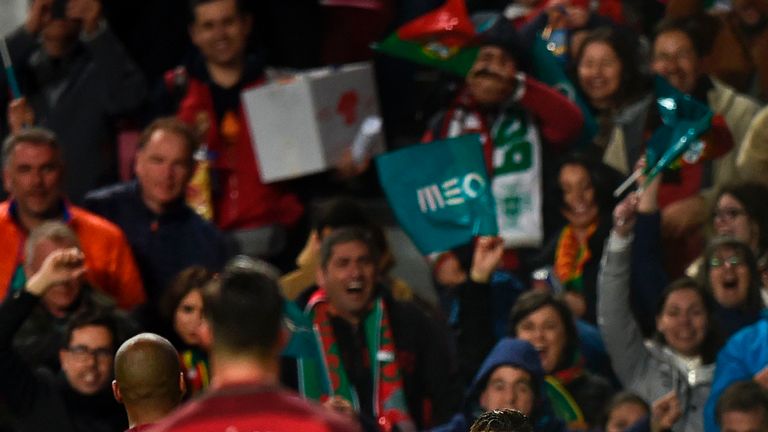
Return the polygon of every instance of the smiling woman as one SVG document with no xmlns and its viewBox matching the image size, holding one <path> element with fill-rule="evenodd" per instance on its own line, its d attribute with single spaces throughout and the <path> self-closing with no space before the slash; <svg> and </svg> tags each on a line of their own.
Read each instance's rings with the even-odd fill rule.
<svg viewBox="0 0 768 432">
<path fill-rule="evenodd" d="M 532 268 L 553 267 L 553 275 L 566 292 L 566 299 L 575 317 L 595 324 L 596 310 L 596 282 L 600 256 L 610 228 L 610 211 L 616 203 L 610 191 L 618 184 L 620 175 L 616 172 L 593 158 L 578 154 L 566 156 L 560 165 L 557 184 L 547 196 L 552 199 L 547 204 L 550 214 L 560 213 L 566 223 L 550 237 L 544 249 L 531 263 Z"/>
<path fill-rule="evenodd" d="M 756 257 L 762 256 L 768 249 L 768 203 L 765 199 L 768 194 L 768 189 L 762 184 L 751 182 L 725 184 L 718 192 L 714 207 L 711 214 L 711 233 L 718 236 L 728 236 L 733 237 L 747 244 Z"/>
<path fill-rule="evenodd" d="M 640 154 L 642 146 L 642 137 L 640 133 L 645 126 L 645 117 L 650 106 L 651 82 L 643 66 L 639 42 L 636 35 L 624 29 L 608 27 L 603 27 L 592 31 L 586 36 L 576 56 L 574 73 L 577 86 L 596 115 L 600 126 L 597 136 L 593 140 L 593 151 L 602 156 L 605 162 L 622 172 L 626 173 Z M 623 139 L 617 139 L 620 130 Z"/>
<path fill-rule="evenodd" d="M 630 277 L 633 265 L 632 254 L 634 248 L 632 244 L 636 199 L 631 195 L 614 210 L 614 226 L 605 248 L 598 280 L 598 319 L 600 330 L 615 371 L 623 386 L 648 401 L 656 401 L 674 391 L 681 405 L 682 415 L 672 428 L 674 432 L 690 432 L 703 430 L 701 411 L 709 393 L 714 371 L 714 361 L 720 346 L 719 328 L 716 318 L 716 305 L 709 292 L 693 279 L 685 278 L 672 283 L 660 295 L 659 306 L 655 314 L 655 338 L 646 342 L 630 307 Z"/>
<path fill-rule="evenodd" d="M 547 376 L 545 386 L 548 397 L 552 401 L 555 415 L 567 422 L 570 430 L 584 430 L 597 425 L 599 414 L 614 392 L 609 382 L 585 369 L 585 360 L 579 348 L 579 338 L 573 316 L 565 302 L 554 298 L 550 294 L 534 291 L 530 291 L 520 296 L 510 314 L 510 332 L 512 336 L 531 343 L 539 355 L 544 372 Z"/>
</svg>

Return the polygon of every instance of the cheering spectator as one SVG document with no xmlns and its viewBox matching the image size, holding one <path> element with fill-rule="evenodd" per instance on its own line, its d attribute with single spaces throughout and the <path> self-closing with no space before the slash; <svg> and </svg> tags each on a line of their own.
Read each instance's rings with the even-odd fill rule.
<svg viewBox="0 0 768 432">
<path fill-rule="evenodd" d="M 570 429 L 584 430 L 599 424 L 599 417 L 614 391 L 608 380 L 592 373 L 586 369 L 584 356 L 581 349 L 575 321 L 566 303 L 553 297 L 547 293 L 533 291 L 523 294 L 517 301 L 510 314 L 510 331 L 514 337 L 530 342 L 539 354 L 544 371 L 548 376 L 546 389 L 552 401 L 555 414 L 567 421 Z"/>
<path fill-rule="evenodd" d="M 637 199 L 633 193 L 618 205 L 614 213 L 614 226 L 608 240 L 598 281 L 598 323 L 616 374 L 625 388 L 636 393 L 647 401 L 656 401 L 671 392 L 676 393 L 683 414 L 673 427 L 673 431 L 700 431 L 703 426 L 700 413 L 710 390 L 715 355 L 720 346 L 715 319 L 715 306 L 710 294 L 693 280 L 683 279 L 670 284 L 660 296 L 660 308 L 655 315 L 657 335 L 654 341 L 646 344 L 630 308 L 630 285 L 632 229 L 634 224 Z"/>
</svg>

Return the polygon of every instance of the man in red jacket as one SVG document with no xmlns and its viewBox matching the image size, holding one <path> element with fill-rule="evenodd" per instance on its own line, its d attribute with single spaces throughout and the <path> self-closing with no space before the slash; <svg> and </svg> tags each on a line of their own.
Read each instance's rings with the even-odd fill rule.
<svg viewBox="0 0 768 432">
<path fill-rule="evenodd" d="M 525 246 L 538 246 L 542 237 L 542 163 L 548 153 L 562 151 L 578 138 L 583 124 L 583 117 L 578 107 L 559 92 L 523 73 L 528 67 L 529 55 L 513 26 L 504 17 L 497 17 L 495 23 L 479 36 L 480 51 L 466 77 L 465 85 L 448 109 L 438 115 L 423 138 L 428 141 L 470 134 L 480 134 L 488 173 L 491 178 L 499 225 L 499 234 L 508 249 Z M 515 254 L 506 254 L 504 262 L 507 268 L 518 268 Z"/>
<path fill-rule="evenodd" d="M 181 90 L 177 115 L 184 121 L 195 126 L 202 132 L 209 151 L 214 182 L 213 211 L 215 223 L 223 230 L 234 232 L 245 252 L 252 255 L 275 255 L 281 248 L 280 239 L 286 229 L 296 223 L 304 210 L 297 197 L 280 184 L 266 184 L 262 183 L 240 97 L 241 91 L 264 84 L 263 65 L 257 57 L 247 54 L 246 47 L 252 21 L 239 0 L 196 0 L 191 2 L 193 20 L 189 28 L 191 40 L 201 54 L 182 68 L 177 68 L 166 76 L 166 81 L 173 90 Z"/>
</svg>

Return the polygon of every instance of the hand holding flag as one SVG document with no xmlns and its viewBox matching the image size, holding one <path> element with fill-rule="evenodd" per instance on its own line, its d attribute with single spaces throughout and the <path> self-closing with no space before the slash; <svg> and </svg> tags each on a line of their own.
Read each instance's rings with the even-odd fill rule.
<svg viewBox="0 0 768 432">
<path fill-rule="evenodd" d="M 718 157 L 730 150 L 729 144 L 718 141 L 707 142 L 700 139 L 718 121 L 709 107 L 676 89 L 660 76 L 655 76 L 656 105 L 663 124 L 656 129 L 646 146 L 646 159 L 647 165 L 644 170 L 637 170 L 614 192 L 614 196 L 620 196 L 640 175 L 646 175 L 645 181 L 641 188 L 645 187 L 661 172 L 680 163 L 691 164 Z"/>
<path fill-rule="evenodd" d="M 18 99 L 22 97 L 22 94 L 18 85 L 15 74 L 5 37 L 0 40 L 0 56 L 4 65 L 7 80 L 10 88 L 13 99 Z"/>
</svg>

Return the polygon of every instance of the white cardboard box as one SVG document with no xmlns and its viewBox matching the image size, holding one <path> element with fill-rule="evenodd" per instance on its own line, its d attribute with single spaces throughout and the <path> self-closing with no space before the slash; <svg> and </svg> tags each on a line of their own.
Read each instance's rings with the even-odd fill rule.
<svg viewBox="0 0 768 432">
<path fill-rule="evenodd" d="M 320 172 L 333 167 L 354 139 L 362 122 L 369 116 L 379 116 L 378 101 L 371 63 L 354 63 L 335 68 L 328 67 L 300 73 L 288 82 L 275 82 L 243 92 L 241 96 L 262 180 L 266 183 L 293 178 Z M 372 147 L 380 152 L 383 147 L 383 143 L 379 142 Z"/>
</svg>

